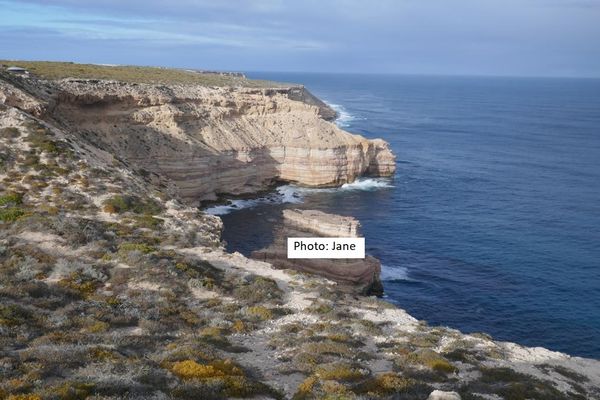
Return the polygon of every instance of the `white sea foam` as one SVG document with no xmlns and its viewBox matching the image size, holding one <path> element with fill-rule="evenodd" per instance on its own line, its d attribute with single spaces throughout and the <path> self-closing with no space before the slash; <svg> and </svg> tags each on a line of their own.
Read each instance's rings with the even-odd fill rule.
<svg viewBox="0 0 600 400">
<path fill-rule="evenodd" d="M 251 207 L 257 201 L 251 200 L 228 200 L 228 204 L 214 206 L 203 209 L 206 213 L 214 215 L 224 215 L 229 213 L 235 210 Z"/>
<path fill-rule="evenodd" d="M 341 186 L 340 190 L 358 190 L 369 191 L 376 190 L 382 188 L 389 188 L 393 187 L 390 179 L 374 178 L 362 178 L 358 179 L 351 183 L 347 183 Z"/>
<path fill-rule="evenodd" d="M 336 104 L 327 102 L 324 102 L 329 106 L 337 112 L 338 116 L 335 121 L 338 126 L 342 128 L 350 126 L 351 123 L 359 118 L 347 111 L 343 105 Z"/>
<path fill-rule="evenodd" d="M 407 281 L 411 280 L 408 275 L 408 269 L 404 267 L 381 265 L 381 272 L 380 279 L 383 281 L 398 281 L 402 280 Z"/>
<path fill-rule="evenodd" d="M 212 206 L 204 209 L 204 212 L 214 215 L 223 215 L 228 214 L 233 211 L 250 208 L 263 204 L 269 204 L 302 203 L 306 195 L 321 193 L 333 193 L 339 191 L 372 191 L 380 189 L 393 187 L 390 179 L 384 178 L 360 178 L 353 182 L 345 184 L 338 188 L 306 188 L 293 185 L 284 185 L 277 188 L 274 192 L 262 197 L 251 199 L 246 199 L 228 200 L 227 204 Z"/>
<path fill-rule="evenodd" d="M 285 185 L 277 188 L 277 192 L 281 198 L 281 203 L 303 203 L 303 195 L 299 192 L 298 187 L 291 185 Z"/>
<path fill-rule="evenodd" d="M 322 193 L 342 191 L 374 191 L 380 189 L 393 187 L 391 179 L 387 178 L 359 178 L 353 182 L 344 184 L 340 187 L 336 188 L 306 188 L 296 187 L 296 190 L 300 193 L 317 193 L 322 192 Z"/>
<path fill-rule="evenodd" d="M 248 199 L 228 200 L 227 204 L 214 206 L 204 209 L 204 212 L 214 215 L 223 215 L 228 214 L 233 211 L 254 207 L 261 204 L 273 204 L 296 203 L 302 203 L 302 198 L 296 189 L 296 188 L 290 185 L 285 185 L 277 188 L 276 191 L 265 196 L 254 199 Z"/>
</svg>

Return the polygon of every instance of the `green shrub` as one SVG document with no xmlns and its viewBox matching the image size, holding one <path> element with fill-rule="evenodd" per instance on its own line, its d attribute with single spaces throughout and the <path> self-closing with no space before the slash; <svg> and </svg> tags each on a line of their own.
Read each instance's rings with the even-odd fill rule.
<svg viewBox="0 0 600 400">
<path fill-rule="evenodd" d="M 435 352 L 431 350 L 421 350 L 413 352 L 407 355 L 406 359 L 409 363 L 421 365 L 425 366 L 435 371 L 443 373 L 451 373 L 456 372 L 457 369 L 442 356 Z"/>
<path fill-rule="evenodd" d="M 243 376 L 244 374 L 241 368 L 230 360 L 214 360 L 207 364 L 200 364 L 193 360 L 186 360 L 174 363 L 171 369 L 174 374 L 184 379 L 198 379 L 231 376 Z"/>
<path fill-rule="evenodd" d="M 15 206 L 20 205 L 22 204 L 23 194 L 19 193 L 7 193 L 7 194 L 0 196 L 0 206 L 10 205 Z"/>
<path fill-rule="evenodd" d="M 94 321 L 85 327 L 86 330 L 91 333 L 99 333 L 106 332 L 110 327 L 111 326 L 107 323 L 102 321 Z"/>
<path fill-rule="evenodd" d="M 248 307 L 247 312 L 248 315 L 263 321 L 269 320 L 273 318 L 273 314 L 271 310 L 263 306 L 251 306 L 253 307 Z"/>
<path fill-rule="evenodd" d="M 21 208 L 17 207 L 10 207 L 8 208 L 0 209 L 0 221 L 7 223 L 15 222 L 17 220 L 26 214 L 25 210 Z"/>
<path fill-rule="evenodd" d="M 158 202 L 150 199 L 143 200 L 135 196 L 130 196 L 116 195 L 103 202 L 105 212 L 114 213 L 132 212 L 138 214 L 143 214 L 152 215 L 159 214 L 162 210 L 162 208 Z"/>
<path fill-rule="evenodd" d="M 29 312 L 21 307 L 13 304 L 9 305 L 0 304 L 0 326 L 15 326 L 20 325 L 26 322 L 31 316 Z"/>
<path fill-rule="evenodd" d="M 71 290 L 78 294 L 82 298 L 86 299 L 90 297 L 101 285 L 101 281 L 98 280 L 78 272 L 74 272 L 67 277 L 62 279 L 58 282 L 60 286 Z"/>
<path fill-rule="evenodd" d="M 364 376 L 363 372 L 359 369 L 347 364 L 343 363 L 336 363 L 332 364 L 323 366 L 321 366 L 315 370 L 315 375 L 324 380 L 351 381 L 355 381 L 360 379 Z"/>
<path fill-rule="evenodd" d="M 325 340 L 313 343 L 308 343 L 305 347 L 306 352 L 317 356 L 322 355 L 334 355 L 342 357 L 349 357 L 354 354 L 355 351 L 351 347 L 344 343 L 331 341 L 332 340 Z"/>
<path fill-rule="evenodd" d="M 42 400 L 42 397 L 38 395 L 34 394 L 14 394 L 7 397 L 7 400 Z"/>
<path fill-rule="evenodd" d="M 119 252 L 122 252 L 139 251 L 145 254 L 148 254 L 157 250 L 152 246 L 142 243 L 123 243 L 118 246 Z"/>
<path fill-rule="evenodd" d="M 26 139 L 30 144 L 31 146 L 47 153 L 56 154 L 60 153 L 65 144 L 56 142 L 48 137 L 51 136 L 51 132 L 42 127 L 41 128 L 37 128 L 31 131 L 30 132 Z"/>
<path fill-rule="evenodd" d="M 206 365 L 200 364 L 193 360 L 184 360 L 186 361 L 175 362 L 171 369 L 174 374 L 183 379 L 197 379 L 210 378 L 221 377 L 225 376 L 225 373 L 211 365 Z"/>
<path fill-rule="evenodd" d="M 416 347 L 425 348 L 431 348 L 436 347 L 440 339 L 441 335 L 435 331 L 433 331 L 425 334 L 415 334 L 410 337 L 410 344 Z"/>
<path fill-rule="evenodd" d="M 235 288 L 234 293 L 235 297 L 244 301 L 245 303 L 252 304 L 264 303 L 269 301 L 280 302 L 283 296 L 283 293 L 274 280 L 269 278 L 258 276 L 253 276 L 248 283 Z"/>
<path fill-rule="evenodd" d="M 142 215 L 133 217 L 134 222 L 135 220 L 135 225 L 143 228 L 154 229 L 158 228 L 163 222 L 163 220 L 156 218 L 149 214 L 146 214 Z"/>
<path fill-rule="evenodd" d="M 203 260 L 182 260 L 175 263 L 175 268 L 180 271 L 186 274 L 189 278 L 198 280 L 201 285 L 209 290 L 213 290 L 217 285 L 217 281 L 220 281 L 219 275 L 222 274 L 218 270 L 209 263 Z"/>
<path fill-rule="evenodd" d="M 89 354 L 90 359 L 94 361 L 114 361 L 119 359 L 119 354 L 113 350 L 101 347 L 98 347 L 90 349 Z"/>
<path fill-rule="evenodd" d="M 444 353 L 444 357 L 452 361 L 457 361 L 465 363 L 469 363 L 473 364 L 482 358 L 482 357 L 472 350 L 464 348 L 457 348 L 450 351 Z"/>
<path fill-rule="evenodd" d="M 85 383 L 77 382 L 66 382 L 54 388 L 53 392 L 57 395 L 59 399 L 64 400 L 81 400 L 85 399 L 91 395 L 95 387 L 94 384 Z"/>
</svg>

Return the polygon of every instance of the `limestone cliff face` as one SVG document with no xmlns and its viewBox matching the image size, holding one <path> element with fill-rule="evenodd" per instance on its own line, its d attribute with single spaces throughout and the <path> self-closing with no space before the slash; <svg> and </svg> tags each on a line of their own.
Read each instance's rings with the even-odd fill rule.
<svg viewBox="0 0 600 400">
<path fill-rule="evenodd" d="M 262 190 L 280 180 L 315 187 L 337 186 L 352 181 L 361 175 L 388 176 L 395 172 L 395 159 L 385 141 L 369 139 L 343 131 L 323 118 L 333 118 L 333 111 L 301 87 L 262 89 L 179 85 L 162 86 L 105 81 L 64 80 L 55 83 L 55 91 L 48 99 L 47 116 L 85 138 L 88 142 L 109 152 L 130 167 L 150 177 L 165 177 L 179 196 L 191 203 L 215 199 L 221 194 L 241 195 Z"/>
</svg>

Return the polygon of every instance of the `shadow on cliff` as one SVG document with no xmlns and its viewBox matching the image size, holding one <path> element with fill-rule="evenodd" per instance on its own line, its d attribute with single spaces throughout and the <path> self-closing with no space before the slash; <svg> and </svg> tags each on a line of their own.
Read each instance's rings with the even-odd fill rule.
<svg viewBox="0 0 600 400">
<path fill-rule="evenodd" d="M 105 151 L 111 154 L 125 167 L 143 176 L 145 180 L 161 189 L 174 185 L 173 190 L 187 202 L 196 204 L 204 200 L 217 200 L 220 196 L 249 194 L 259 192 L 275 184 L 279 176 L 278 163 L 268 152 L 266 147 L 219 151 L 203 141 L 201 135 L 197 134 L 204 125 L 203 121 L 197 119 L 192 123 L 185 121 L 168 131 L 155 128 L 148 123 L 141 123 L 135 120 L 134 113 L 139 109 L 130 109 L 128 104 L 108 104 L 76 105 L 65 103 L 58 103 L 49 118 L 55 123 L 64 127 L 88 145 Z"/>
</svg>

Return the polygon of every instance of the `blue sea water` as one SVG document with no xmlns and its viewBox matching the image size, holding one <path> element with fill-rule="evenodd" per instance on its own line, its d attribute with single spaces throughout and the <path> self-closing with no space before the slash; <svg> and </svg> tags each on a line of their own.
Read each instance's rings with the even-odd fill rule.
<svg viewBox="0 0 600 400">
<path fill-rule="evenodd" d="M 338 123 L 348 131 L 387 140 L 397 156 L 397 174 L 391 181 L 365 181 L 341 189 L 305 191 L 291 187 L 280 188 L 280 192 L 256 202 L 243 202 L 236 205 L 240 210 L 223 215 L 228 248 L 247 253 L 270 242 L 272 225 L 284 207 L 312 208 L 356 217 L 361 221 L 368 252 L 382 260 L 386 298 L 420 319 L 470 332 L 487 332 L 496 338 L 533 346 L 541 346 L 575 355 L 600 358 L 600 80 L 352 75 L 268 73 L 253 73 L 249 77 L 301 83 L 341 111 Z"/>
</svg>

